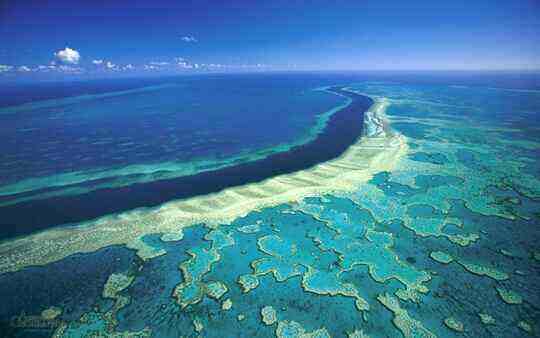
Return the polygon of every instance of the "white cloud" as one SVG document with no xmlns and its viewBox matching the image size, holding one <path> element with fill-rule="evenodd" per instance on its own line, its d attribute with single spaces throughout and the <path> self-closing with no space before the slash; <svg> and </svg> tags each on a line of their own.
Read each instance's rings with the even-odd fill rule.
<svg viewBox="0 0 540 338">
<path fill-rule="evenodd" d="M 184 61 L 180 62 L 178 62 L 177 65 L 178 67 L 183 68 L 190 69 L 188 68 L 193 68 L 193 66 L 188 63 Z"/>
<path fill-rule="evenodd" d="M 125 70 L 130 70 L 134 68 L 135 67 L 131 64 L 129 64 L 125 66 L 122 68 Z"/>
<path fill-rule="evenodd" d="M 155 70 L 159 68 L 153 65 L 144 65 L 144 69 L 147 70 Z"/>
<path fill-rule="evenodd" d="M 177 66 L 180 68 L 190 69 L 193 68 L 193 65 L 192 65 L 185 59 L 181 57 L 177 57 L 173 59 L 175 60 Z"/>
<path fill-rule="evenodd" d="M 182 36 L 181 39 L 182 41 L 190 43 L 188 42 L 198 42 L 198 41 L 195 37 L 191 36 Z"/>
<path fill-rule="evenodd" d="M 60 50 L 55 53 L 55 57 L 60 61 L 63 63 L 68 64 L 78 64 L 79 60 L 80 60 L 80 56 L 79 52 L 75 50 L 68 47 L 67 46 L 64 50 Z"/>
<path fill-rule="evenodd" d="M 93 64 L 99 67 L 102 67 L 109 70 L 121 70 L 122 68 L 122 67 L 115 64 L 110 61 L 105 60 L 101 59 L 97 59 L 92 61 Z"/>
<path fill-rule="evenodd" d="M 162 66 L 169 65 L 169 62 L 150 62 L 150 65 L 157 66 Z"/>
<path fill-rule="evenodd" d="M 57 67 L 53 65 L 39 65 L 33 70 L 43 72 L 50 72 L 57 69 Z"/>
<path fill-rule="evenodd" d="M 1 65 L 0 63 L 0 73 L 9 71 L 13 69 L 13 66 L 5 65 Z"/>
<path fill-rule="evenodd" d="M 23 65 L 23 66 L 18 67 L 18 71 L 23 72 L 29 72 L 32 70 L 28 67 Z"/>
<path fill-rule="evenodd" d="M 83 72 L 83 69 L 79 67 L 75 67 L 71 66 L 62 65 L 55 68 L 58 69 L 56 70 L 66 73 L 79 74 Z"/>
</svg>

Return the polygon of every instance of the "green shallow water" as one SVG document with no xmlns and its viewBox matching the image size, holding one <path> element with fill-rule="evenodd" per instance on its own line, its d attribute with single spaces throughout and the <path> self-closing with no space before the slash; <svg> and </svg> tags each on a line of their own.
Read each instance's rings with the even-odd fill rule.
<svg viewBox="0 0 540 338">
<path fill-rule="evenodd" d="M 53 306 L 63 311 L 56 317 L 55 328 L 37 330 L 45 335 L 55 332 L 60 336 L 75 337 L 90 334 L 169 337 L 270 337 L 275 336 L 316 337 L 434 337 L 535 337 L 540 329 L 540 181 L 539 169 L 540 133 L 540 94 L 534 91 L 497 90 L 481 87 L 359 83 L 349 87 L 361 93 L 388 98 L 391 102 L 387 112 L 394 129 L 407 137 L 411 152 L 390 172 L 381 172 L 353 192 L 320 196 L 253 212 L 229 224 L 211 228 L 204 224 L 188 228 L 175 236 L 155 234 L 145 237 L 144 242 L 165 254 L 143 262 L 124 247 L 115 247 L 0 276 L 0 284 L 31 288 L 37 282 L 34 276 L 45 275 L 43 290 L 49 284 L 51 292 L 12 294 L 3 287 L 1 296 L 7 301 L 0 315 L 4 319 L 19 315 L 40 316 L 42 311 Z M 113 273 L 123 275 L 127 283 L 118 282 L 115 291 L 104 294 L 99 291 L 111 286 Z M 106 275 L 97 272 L 104 258 L 116 262 Z M 34 332 L 4 324 L 11 334 L 22 335 Z M 68 273 L 78 265 L 78 276 Z M 261 312 L 266 306 L 266 310 L 265 323 Z M 88 297 L 80 296 L 88 288 Z"/>
</svg>

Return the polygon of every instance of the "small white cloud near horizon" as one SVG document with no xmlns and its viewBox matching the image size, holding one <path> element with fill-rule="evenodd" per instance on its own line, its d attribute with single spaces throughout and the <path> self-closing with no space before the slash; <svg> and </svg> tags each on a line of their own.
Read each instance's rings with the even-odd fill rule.
<svg viewBox="0 0 540 338">
<path fill-rule="evenodd" d="M 182 36 L 181 39 L 182 41 L 190 43 L 191 42 L 198 42 L 198 41 L 195 37 L 191 36 Z"/>
<path fill-rule="evenodd" d="M 75 67 L 66 65 L 61 65 L 55 68 L 55 69 L 63 73 L 72 74 L 82 74 L 84 71 L 84 69 L 79 67 Z"/>
<path fill-rule="evenodd" d="M 38 65 L 34 70 L 36 71 L 43 72 L 47 73 L 58 69 L 57 68 L 55 65 Z"/>
<path fill-rule="evenodd" d="M 13 66 L 5 65 L 0 64 L 0 73 L 5 72 L 7 72 L 13 69 Z"/>
<path fill-rule="evenodd" d="M 23 66 L 18 67 L 18 71 L 23 72 L 29 72 L 32 70 L 28 67 L 23 65 Z"/>
<path fill-rule="evenodd" d="M 78 63 L 80 59 L 80 53 L 76 50 L 66 47 L 65 49 L 57 51 L 54 55 L 55 55 L 56 59 L 57 59 L 63 63 L 68 64 L 78 64 Z"/>
<path fill-rule="evenodd" d="M 102 67 L 108 70 L 115 70 L 113 71 L 128 69 L 134 68 L 133 67 L 130 63 L 129 67 L 124 67 L 117 65 L 110 61 L 102 59 L 96 59 L 92 61 L 93 64 L 99 67 Z"/>
<path fill-rule="evenodd" d="M 175 57 L 174 60 L 176 64 L 179 68 L 185 69 L 189 69 L 193 68 L 193 64 L 192 66 L 185 58 L 181 57 Z"/>
<path fill-rule="evenodd" d="M 151 62 L 148 64 L 155 66 L 164 66 L 169 65 L 169 62 Z"/>
</svg>

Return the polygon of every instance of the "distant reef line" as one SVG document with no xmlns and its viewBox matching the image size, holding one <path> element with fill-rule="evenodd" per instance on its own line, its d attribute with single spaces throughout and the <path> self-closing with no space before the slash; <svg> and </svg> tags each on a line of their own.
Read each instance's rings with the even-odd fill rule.
<svg viewBox="0 0 540 338">
<path fill-rule="evenodd" d="M 148 259 L 165 253 L 143 242 L 143 237 L 152 234 L 162 234 L 162 240 L 181 239 L 183 227 L 204 223 L 210 225 L 227 224 L 251 211 L 299 200 L 306 197 L 335 192 L 351 191 L 380 171 L 390 171 L 407 152 L 408 148 L 404 135 L 392 132 L 384 113 L 389 101 L 382 99 L 371 99 L 338 86 L 325 89 L 352 98 L 352 103 L 334 115 L 324 131 L 317 140 L 333 141 L 324 137 L 339 132 L 343 136 L 348 136 L 341 130 L 325 130 L 341 126 L 331 121 L 338 117 L 345 124 L 357 123 L 356 128 L 349 131 L 353 141 L 344 145 L 344 151 L 329 159 L 297 170 L 287 167 L 290 171 L 278 172 L 266 178 L 243 184 L 222 188 L 215 192 L 168 202 L 154 208 L 140 208 L 107 216 L 75 225 L 56 227 L 20 238 L 4 241 L 0 246 L 0 273 L 19 270 L 25 267 L 50 263 L 76 253 L 92 252 L 111 245 L 124 245 L 135 250 L 142 259 Z M 371 103 L 367 107 L 356 102 Z M 345 143 L 345 137 L 336 141 Z M 364 137 L 358 137 L 363 131 Z"/>
</svg>

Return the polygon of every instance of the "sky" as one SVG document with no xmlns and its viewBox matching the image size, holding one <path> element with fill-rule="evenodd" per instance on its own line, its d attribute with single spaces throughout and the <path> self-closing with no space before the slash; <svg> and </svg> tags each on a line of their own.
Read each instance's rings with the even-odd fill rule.
<svg viewBox="0 0 540 338">
<path fill-rule="evenodd" d="M 0 76 L 52 76 L 111 75 L 131 73 L 171 73 L 213 71 L 328 70 L 540 70 L 540 1 L 511 0 L 393 1 L 339 1 L 302 1 L 298 0 L 276 1 L 210 1 L 200 0 L 160 1 L 116 0 L 112 1 L 44 0 L 2 0 L 0 4 Z"/>
</svg>

